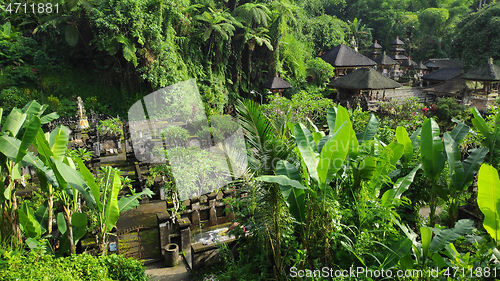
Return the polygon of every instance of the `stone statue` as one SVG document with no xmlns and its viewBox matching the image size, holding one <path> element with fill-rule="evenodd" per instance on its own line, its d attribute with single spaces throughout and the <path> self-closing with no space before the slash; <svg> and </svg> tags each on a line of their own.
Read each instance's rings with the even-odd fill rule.
<svg viewBox="0 0 500 281">
<path fill-rule="evenodd" d="M 89 127 L 89 124 L 87 118 L 85 114 L 86 112 L 83 105 L 83 101 L 82 101 L 81 97 L 77 97 L 77 112 L 79 119 L 79 124 L 77 124 L 77 129 L 85 129 Z"/>
</svg>

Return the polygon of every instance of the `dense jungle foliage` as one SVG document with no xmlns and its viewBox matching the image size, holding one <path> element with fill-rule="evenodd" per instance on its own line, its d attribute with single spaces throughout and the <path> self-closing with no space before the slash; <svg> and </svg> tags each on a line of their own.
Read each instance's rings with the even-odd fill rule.
<svg viewBox="0 0 500 281">
<path fill-rule="evenodd" d="M 81 95 L 88 109 L 125 117 L 129 106 L 145 94 L 165 86 L 191 78 L 196 78 L 208 114 L 221 114 L 240 97 L 257 98 L 266 90 L 260 88 L 263 82 L 277 74 L 292 84 L 293 89 L 288 91 L 288 97 L 302 90 L 329 95 L 323 89 L 328 77 L 329 65 L 315 58 L 319 54 L 336 46 L 342 42 L 364 53 L 375 39 L 388 51 L 390 42 L 398 35 L 405 43 L 406 53 L 416 61 L 451 56 L 462 58 L 468 67 L 477 66 L 491 56 L 498 59 L 496 25 L 499 14 L 497 5 L 481 0 L 390 1 L 384 0 L 368 1 L 354 0 L 274 1 L 150 0 L 146 1 L 130 0 L 125 1 L 95 0 L 52 1 L 54 8 L 43 13 L 28 11 L 26 7 L 8 6 L 10 2 L 3 0 L 0 13 L 0 102 L 7 112 L 15 106 L 20 107 L 33 98 L 48 104 L 62 115 L 73 115 L 75 111 L 72 100 Z M 477 50 L 481 50 L 481 56 L 474 56 Z"/>
</svg>

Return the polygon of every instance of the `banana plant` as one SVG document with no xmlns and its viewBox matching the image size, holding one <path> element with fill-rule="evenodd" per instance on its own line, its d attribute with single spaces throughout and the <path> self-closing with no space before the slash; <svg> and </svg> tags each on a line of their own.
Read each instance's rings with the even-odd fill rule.
<svg viewBox="0 0 500 281">
<path fill-rule="evenodd" d="M 46 169 L 28 149 L 35 139 L 36 133 L 43 124 L 51 120 L 52 114 L 41 116 L 47 107 L 32 101 L 26 105 L 23 109 L 14 108 L 8 116 L 0 132 L 0 203 L 2 204 L 1 213 L 2 238 L 10 235 L 4 232 L 5 220 L 10 224 L 10 230 L 19 243 L 20 242 L 21 234 L 18 223 L 17 204 L 17 200 L 15 195 L 16 181 L 22 180 L 21 167 L 26 167 L 32 165 L 45 172 Z M 0 118 L 3 110 L 0 107 Z"/>
<path fill-rule="evenodd" d="M 437 183 L 444 167 L 445 159 L 443 144 L 440 137 L 439 125 L 431 118 L 424 120 L 421 132 L 421 148 L 420 152 L 422 165 L 426 176 L 431 183 L 431 197 L 429 203 L 430 207 L 429 226 L 433 226 L 435 222 L 435 215 L 437 200 Z"/>
<path fill-rule="evenodd" d="M 97 214 L 98 220 L 98 228 L 97 238 L 100 254 L 105 255 L 107 251 L 107 238 L 109 234 L 115 226 L 121 213 L 131 209 L 138 205 L 138 198 L 144 195 L 151 197 L 154 193 L 146 187 L 142 192 L 126 197 L 121 197 L 118 201 L 118 194 L 122 186 L 118 171 L 109 166 L 105 166 L 103 185 L 101 189 L 96 183 L 92 174 L 85 165 L 82 160 L 77 158 L 76 160 L 81 176 L 75 176 L 74 180 L 86 188 L 93 197 L 95 204 L 91 206 Z"/>
<path fill-rule="evenodd" d="M 459 143 L 469 131 L 469 127 L 461 122 L 460 121 L 451 133 L 446 132 L 443 137 L 445 150 L 449 166 L 450 174 L 450 198 L 451 202 L 449 211 L 450 225 L 455 223 L 457 216 L 459 204 L 459 197 L 472 183 L 480 165 L 488 152 L 488 148 L 483 147 L 471 150 L 468 157 L 464 162 L 460 161 L 462 156 L 459 147 Z"/>
<path fill-rule="evenodd" d="M 493 130 L 490 129 L 480 114 L 476 107 L 471 109 L 473 116 L 472 122 L 474 126 L 485 138 L 483 143 L 488 149 L 489 152 L 486 163 L 487 162 L 493 165 L 498 169 L 498 161 L 494 160 L 498 158 L 498 151 L 499 151 L 498 147 L 500 140 L 500 115 L 498 112 L 494 118 L 494 123 Z"/>
<path fill-rule="evenodd" d="M 500 200 L 500 181 L 497 169 L 488 164 L 482 164 L 479 170 L 478 177 L 478 195 L 477 200 L 478 206 L 484 215 L 483 225 L 486 230 L 494 240 L 497 246 L 500 239 L 500 207 L 498 203 Z"/>
<path fill-rule="evenodd" d="M 412 251 L 407 251 L 406 255 L 399 260 L 401 267 L 405 270 L 412 269 L 416 266 L 420 268 L 433 267 L 437 266 L 441 268 L 449 267 L 453 267 L 454 254 L 456 251 L 453 243 L 460 237 L 464 236 L 473 229 L 473 221 L 464 219 L 457 221 L 453 228 L 448 229 L 432 228 L 421 226 L 420 231 L 421 241 L 418 241 L 418 235 L 405 225 L 400 223 L 397 219 L 392 220 L 397 224 L 406 236 L 400 244 L 405 246 L 405 242 L 411 241 L 411 247 Z M 434 264 L 428 264 L 431 260 Z M 444 258 L 449 256 L 449 259 Z"/>
</svg>

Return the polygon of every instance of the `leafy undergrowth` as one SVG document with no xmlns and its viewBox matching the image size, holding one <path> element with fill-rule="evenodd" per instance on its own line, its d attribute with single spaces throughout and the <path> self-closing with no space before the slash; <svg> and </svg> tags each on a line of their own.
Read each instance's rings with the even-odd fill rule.
<svg viewBox="0 0 500 281">
<path fill-rule="evenodd" d="M 32 251 L 26 254 L 16 251 L 10 251 L 0 250 L 0 280 L 135 280 L 149 280 L 145 273 L 145 267 L 137 260 L 117 255 L 101 256 L 97 257 L 85 254 L 74 255 L 62 258 L 56 258 L 50 255 L 44 255 L 36 251 Z"/>
</svg>

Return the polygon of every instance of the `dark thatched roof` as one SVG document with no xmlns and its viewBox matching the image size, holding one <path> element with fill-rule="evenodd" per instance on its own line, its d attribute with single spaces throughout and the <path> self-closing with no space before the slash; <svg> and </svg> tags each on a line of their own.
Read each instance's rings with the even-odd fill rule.
<svg viewBox="0 0 500 281">
<path fill-rule="evenodd" d="M 368 48 L 373 49 L 382 49 L 382 46 L 376 42 L 378 41 L 376 39 L 375 42 Z"/>
<path fill-rule="evenodd" d="M 492 59 L 490 59 L 489 63 L 481 66 L 475 69 L 470 71 L 463 75 L 463 78 L 467 80 L 480 81 L 500 81 L 500 67 L 494 64 Z"/>
<path fill-rule="evenodd" d="M 442 68 L 437 70 L 423 76 L 422 77 L 423 80 L 440 81 L 445 81 L 450 79 L 458 75 L 462 74 L 462 68 Z"/>
<path fill-rule="evenodd" d="M 445 67 L 456 68 L 463 67 L 462 62 L 458 60 L 454 59 L 445 58 L 443 59 L 430 59 L 423 64 L 427 67 L 436 68 L 447 68 Z"/>
<path fill-rule="evenodd" d="M 466 83 L 466 82 L 462 77 L 462 75 L 458 75 L 453 78 L 447 81 L 442 82 L 438 84 L 422 89 L 423 92 L 427 92 L 442 93 L 451 94 L 455 95 L 460 93 L 465 89 L 467 88 Z"/>
<path fill-rule="evenodd" d="M 325 53 L 321 57 L 322 59 L 330 64 L 335 67 L 352 67 L 369 66 L 373 66 L 377 64 L 370 59 L 357 52 L 353 49 L 343 44 L 338 46 Z"/>
<path fill-rule="evenodd" d="M 397 62 L 388 56 L 386 54 L 384 50 L 383 55 L 379 56 L 372 61 L 374 61 L 379 65 L 396 65 L 397 63 Z"/>
<path fill-rule="evenodd" d="M 403 48 L 397 47 L 395 48 L 390 48 L 390 51 L 394 52 L 398 51 L 396 52 L 403 52 L 406 50 Z"/>
<path fill-rule="evenodd" d="M 392 45 L 404 45 L 404 43 L 398 38 L 400 37 L 396 37 L 396 39 L 389 44 Z"/>
<path fill-rule="evenodd" d="M 401 64 L 401 66 L 407 67 L 411 67 L 413 68 L 417 66 L 418 64 L 409 58 L 408 59 L 408 60 L 403 61 Z"/>
<path fill-rule="evenodd" d="M 292 88 L 292 86 L 287 82 L 279 77 L 274 77 L 263 83 L 262 88 L 271 89 L 271 90 L 286 89 Z"/>
<path fill-rule="evenodd" d="M 329 85 L 338 88 L 361 90 L 393 89 L 403 86 L 391 79 L 386 77 L 375 70 L 371 68 L 360 68 L 346 75 L 331 81 Z"/>
<path fill-rule="evenodd" d="M 409 59 L 408 58 L 407 56 L 400 54 L 398 54 L 396 55 L 393 54 L 388 56 L 397 61 L 401 61 Z"/>
<path fill-rule="evenodd" d="M 424 70 L 429 69 L 421 62 L 414 68 L 420 70 Z"/>
<path fill-rule="evenodd" d="M 372 51 L 368 53 L 371 55 L 379 55 L 382 53 L 377 51 L 376 51 Z"/>
</svg>

